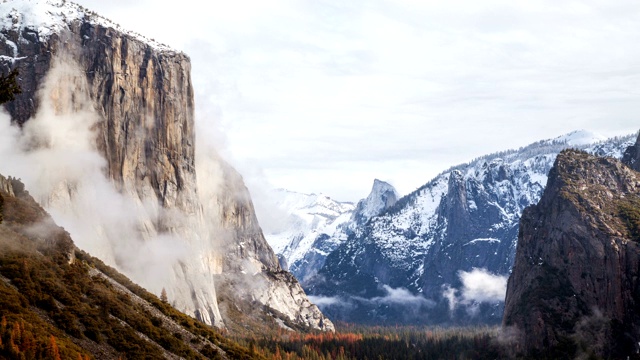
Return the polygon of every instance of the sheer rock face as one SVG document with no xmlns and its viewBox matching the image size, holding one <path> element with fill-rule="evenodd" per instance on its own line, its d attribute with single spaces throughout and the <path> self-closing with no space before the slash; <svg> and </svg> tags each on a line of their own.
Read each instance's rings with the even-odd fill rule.
<svg viewBox="0 0 640 360">
<path fill-rule="evenodd" d="M 594 354 L 598 356 L 619 358 L 636 352 L 640 333 L 639 328 L 640 284 L 637 279 L 640 274 L 640 221 L 640 174 L 631 170 L 619 161 L 609 158 L 598 158 L 579 151 L 567 150 L 559 154 L 550 173 L 547 186 L 539 203 L 526 209 L 521 219 L 515 264 L 508 282 L 503 326 L 516 326 L 520 331 L 522 352 L 531 355 L 541 353 L 566 356 L 577 351 Z"/>
<path fill-rule="evenodd" d="M 144 241 L 164 236 L 182 242 L 189 252 L 186 258 L 169 265 L 174 270 L 165 281 L 170 300 L 177 308 L 210 324 L 222 326 L 227 319 L 223 319 L 218 308 L 216 287 L 225 287 L 213 282 L 218 275 L 251 274 L 254 282 L 296 290 L 301 286 L 292 278 L 272 283 L 269 273 L 281 271 L 276 257 L 266 242 L 256 219 L 250 196 L 239 174 L 215 154 L 207 154 L 215 163 L 215 180 L 196 176 L 196 161 L 194 119 L 194 97 L 190 74 L 190 59 L 185 55 L 117 28 L 106 20 L 87 13 L 77 5 L 54 0 L 30 2 L 15 1 L 16 6 L 49 6 L 47 25 L 28 24 L 28 16 L 15 10 L 7 11 L 12 20 L 0 25 L 0 70 L 19 68 L 22 93 L 6 107 L 14 122 L 24 125 L 40 110 L 43 87 L 49 73 L 60 63 L 74 67 L 77 75 L 72 81 L 61 81 L 47 89 L 56 112 L 66 106 L 71 111 L 85 107 L 86 98 L 100 120 L 95 123 L 95 147 L 106 161 L 104 172 L 115 188 L 133 203 L 138 218 L 134 219 L 139 237 Z M 292 301 L 273 305 L 280 312 L 299 325 L 324 330 L 332 330 L 331 324 L 314 305 Z M 73 204 L 72 186 L 61 186 L 62 191 L 40 200 L 46 208 L 49 199 L 62 199 L 64 204 Z M 117 257 L 104 252 L 100 249 L 86 249 L 122 270 Z M 252 301 L 266 299 L 268 285 L 247 290 Z M 298 319 L 298 312 L 309 312 L 321 321 Z M 102 239 L 104 244 L 118 244 L 123 239 Z M 69 104 L 63 104 L 59 94 L 65 94 Z M 99 229 L 96 238 L 110 236 Z M 273 306 L 266 300 L 261 305 Z M 11 2 L 1 6 L 11 8 Z M 226 294 L 232 298 L 238 294 Z"/>
<path fill-rule="evenodd" d="M 158 51 L 149 45 L 111 28 L 93 24 L 88 21 L 74 21 L 69 24 L 69 31 L 61 34 L 54 34 L 42 41 L 36 33 L 27 28 L 4 31 L 5 39 L 17 46 L 18 58 L 23 58 L 15 63 L 20 72 L 20 84 L 22 92 L 7 108 L 16 122 L 22 124 L 35 115 L 40 100 L 37 93 L 45 76 L 52 67 L 56 55 L 64 56 L 63 61 L 71 60 L 78 63 L 80 70 L 86 74 L 87 90 L 97 111 L 104 119 L 99 125 L 97 144 L 108 163 L 107 170 L 110 177 L 133 195 L 147 197 L 150 190 L 164 206 L 176 206 L 184 210 L 193 209 L 196 203 L 195 187 L 185 185 L 195 183 L 193 93 L 190 76 L 190 61 L 186 55 L 169 51 Z M 61 88 L 69 85 L 60 83 Z"/>
<path fill-rule="evenodd" d="M 394 187 L 390 184 L 381 180 L 375 179 L 370 193 L 366 198 L 359 201 L 353 213 L 351 220 L 355 224 L 350 227 L 363 226 L 369 219 L 382 213 L 394 205 L 400 197 L 400 196 Z"/>
<path fill-rule="evenodd" d="M 635 145 L 629 147 L 624 153 L 622 161 L 630 167 L 636 171 L 640 171 L 640 132 L 638 138 Z"/>
</svg>

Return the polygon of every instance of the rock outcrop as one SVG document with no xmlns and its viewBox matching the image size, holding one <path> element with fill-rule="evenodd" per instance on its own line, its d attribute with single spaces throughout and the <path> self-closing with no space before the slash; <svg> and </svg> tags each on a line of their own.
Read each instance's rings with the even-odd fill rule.
<svg viewBox="0 0 640 360">
<path fill-rule="evenodd" d="M 240 175 L 213 152 L 202 153 L 196 165 L 194 102 L 189 59 L 186 55 L 131 33 L 75 4 L 59 0 L 21 1 L 16 0 L 0 4 L 4 18 L 0 20 L 0 70 L 18 68 L 23 92 L 6 108 L 14 121 L 29 132 L 39 134 L 26 147 L 25 152 L 56 146 L 49 135 L 32 129 L 49 120 L 41 112 L 48 112 L 61 121 L 82 112 L 75 127 L 85 127 L 91 143 L 83 149 L 88 156 L 98 154 L 95 168 L 106 176 L 105 187 L 94 191 L 94 197 L 100 199 L 100 191 L 114 189 L 120 203 L 116 211 L 105 204 L 96 204 L 97 221 L 79 226 L 85 233 L 74 233 L 74 227 L 91 215 L 78 204 L 83 190 L 97 185 L 88 180 L 63 176 L 37 199 L 53 214 L 67 214 L 71 222 L 61 222 L 72 234 L 80 246 L 118 268 L 157 294 L 164 286 L 173 305 L 209 324 L 223 326 L 225 320 L 218 309 L 216 287 L 225 288 L 213 282 L 217 275 L 252 274 L 255 282 L 271 282 L 269 273 L 280 271 L 277 259 L 265 240 L 256 219 L 250 197 Z M 333 329 L 314 305 L 289 302 L 296 309 L 280 308 L 276 309 L 298 325 L 319 329 Z M 171 269 L 160 279 L 144 278 L 145 266 Z M 297 323 L 296 313 L 311 311 L 315 320 Z M 249 292 L 259 302 L 265 298 L 266 285 Z M 167 263 L 145 258 L 155 254 L 147 250 L 157 250 Z M 294 278 L 278 284 L 295 289 L 300 288 Z M 264 302 L 260 306 L 268 308 L 275 305 Z M 154 248 L 155 244 L 165 244 L 164 248 Z"/>
<path fill-rule="evenodd" d="M 637 171 L 640 171 L 640 132 L 637 140 L 634 145 L 629 147 L 625 152 L 623 156 L 622 161 L 626 164 L 631 168 Z"/>
<path fill-rule="evenodd" d="M 358 202 L 352 216 L 351 220 L 354 224 L 350 225 L 353 228 L 364 225 L 364 223 L 373 217 L 379 215 L 394 205 L 400 197 L 400 196 L 394 187 L 387 182 L 375 179 L 371 191 L 367 197 Z"/>
<path fill-rule="evenodd" d="M 640 281 L 640 173 L 631 170 L 620 161 L 610 158 L 600 158 L 575 150 L 566 150 L 559 154 L 550 173 L 547 186 L 539 203 L 525 209 L 521 219 L 515 263 L 508 284 L 503 325 L 517 327 L 521 336 L 520 349 L 526 356 L 538 356 L 572 358 L 577 355 L 593 355 L 600 358 L 623 358 L 637 353 L 640 336 Z"/>
</svg>

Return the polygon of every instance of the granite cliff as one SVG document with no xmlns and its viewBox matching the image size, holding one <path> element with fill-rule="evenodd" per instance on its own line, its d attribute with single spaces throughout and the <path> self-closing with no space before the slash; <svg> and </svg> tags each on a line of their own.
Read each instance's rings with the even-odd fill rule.
<svg viewBox="0 0 640 360">
<path fill-rule="evenodd" d="M 34 176 L 20 173 L 20 166 L 2 170 L 30 181 L 48 184 L 26 184 L 37 190 L 34 195 L 72 235 L 79 245 L 127 274 L 157 294 L 164 287 L 173 305 L 209 324 L 220 326 L 235 319 L 223 318 L 218 307 L 218 298 L 261 305 L 298 326 L 329 330 L 334 328 L 310 302 L 294 278 L 274 275 L 282 271 L 257 222 L 250 196 L 239 174 L 212 151 L 200 150 L 196 155 L 193 87 L 191 83 L 189 58 L 184 54 L 125 30 L 77 5 L 63 1 L 16 1 L 0 3 L 0 70 L 19 69 L 22 94 L 5 107 L 14 123 L 21 127 L 15 147 L 21 150 L 18 162 L 27 163 L 48 150 L 60 151 L 53 160 L 77 155 L 75 163 L 67 163 L 67 168 L 51 168 L 50 164 L 32 163 L 30 167 L 49 166 L 49 174 L 42 171 Z M 227 284 L 237 277 L 249 286 L 241 299 L 237 293 L 219 294 L 216 289 L 229 290 Z M 283 299 L 274 299 L 268 295 L 276 287 Z"/>
<path fill-rule="evenodd" d="M 516 327 L 520 335 L 520 350 L 524 355 L 571 358 L 578 355 L 602 358 L 626 358 L 637 353 L 640 336 L 639 296 L 640 254 L 640 173 L 634 171 L 618 160 L 593 156 L 577 150 L 565 150 L 559 154 L 550 172 L 547 186 L 538 204 L 525 209 L 521 218 L 515 262 L 507 287 L 503 325 Z"/>
<path fill-rule="evenodd" d="M 629 147 L 625 152 L 623 156 L 622 161 L 626 164 L 631 168 L 637 171 L 640 171 L 640 132 L 637 140 L 634 145 Z"/>
</svg>

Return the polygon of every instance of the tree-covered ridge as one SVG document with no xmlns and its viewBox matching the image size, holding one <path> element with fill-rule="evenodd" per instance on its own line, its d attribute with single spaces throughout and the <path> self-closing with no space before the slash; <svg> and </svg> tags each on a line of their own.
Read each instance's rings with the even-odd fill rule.
<svg viewBox="0 0 640 360">
<path fill-rule="evenodd" d="M 4 223 L 0 224 L 0 308 L 4 326 L 0 328 L 0 358 L 15 359 L 76 359 L 80 358 L 105 359 L 177 358 L 194 359 L 252 359 L 261 357 L 251 354 L 249 350 L 224 337 L 217 331 L 179 312 L 97 259 L 76 248 L 65 230 L 55 225 L 46 213 L 30 196 L 18 180 L 2 178 L 3 184 L 12 183 L 12 194 L 4 190 L 0 190 L 4 200 Z"/>
</svg>

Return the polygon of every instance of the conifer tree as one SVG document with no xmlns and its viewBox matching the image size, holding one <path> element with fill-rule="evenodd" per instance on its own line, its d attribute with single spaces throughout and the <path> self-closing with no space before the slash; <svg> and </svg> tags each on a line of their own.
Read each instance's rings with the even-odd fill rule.
<svg viewBox="0 0 640 360">
<path fill-rule="evenodd" d="M 15 95 L 21 93 L 21 90 L 17 82 L 17 77 L 19 73 L 16 68 L 7 75 L 0 75 L 0 104 L 15 100 Z"/>
</svg>

